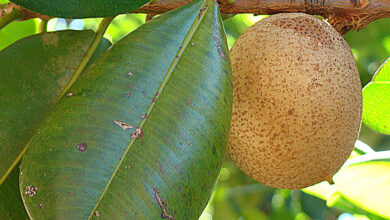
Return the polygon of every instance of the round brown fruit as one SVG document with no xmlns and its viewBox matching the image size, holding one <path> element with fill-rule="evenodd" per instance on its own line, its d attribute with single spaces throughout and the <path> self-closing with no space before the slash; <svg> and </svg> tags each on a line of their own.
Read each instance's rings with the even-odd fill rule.
<svg viewBox="0 0 390 220">
<path fill-rule="evenodd" d="M 329 24 L 316 17 L 300 13 L 291 13 L 273 15 L 260 21 L 251 27 L 238 38 L 231 51 L 234 90 L 232 123 L 229 147 L 229 153 L 234 162 L 253 179 L 266 185 L 278 188 L 296 189 L 306 187 L 331 178 L 346 160 L 352 151 L 359 132 L 361 123 L 362 103 L 361 85 L 355 60 L 348 45 L 340 34 Z"/>
</svg>

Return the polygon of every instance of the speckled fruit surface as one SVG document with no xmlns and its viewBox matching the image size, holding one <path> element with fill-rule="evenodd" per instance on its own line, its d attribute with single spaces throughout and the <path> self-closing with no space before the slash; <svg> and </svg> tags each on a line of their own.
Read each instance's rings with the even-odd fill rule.
<svg viewBox="0 0 390 220">
<path fill-rule="evenodd" d="M 231 50 L 234 89 L 232 122 L 229 147 L 229 153 L 234 162 L 249 176 L 259 182 L 272 187 L 294 189 L 306 187 L 331 178 L 349 156 L 359 133 L 361 123 L 362 103 L 361 85 L 358 70 L 350 48 L 341 35 L 327 23 L 313 16 L 299 13 L 273 15 L 260 21 L 248 29 L 239 37 Z"/>
</svg>

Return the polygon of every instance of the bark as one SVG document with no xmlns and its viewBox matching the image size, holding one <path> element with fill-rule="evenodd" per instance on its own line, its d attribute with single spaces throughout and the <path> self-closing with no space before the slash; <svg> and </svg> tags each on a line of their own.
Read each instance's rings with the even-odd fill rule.
<svg viewBox="0 0 390 220">
<path fill-rule="evenodd" d="M 378 19 L 383 18 L 390 17 L 390 0 L 218 0 L 221 12 L 225 14 L 229 14 L 252 13 L 257 15 L 264 14 L 270 14 L 294 12 L 301 12 L 314 15 L 320 15 L 328 19 L 328 22 L 332 25 L 343 35 L 350 30 L 359 30 L 365 27 L 370 23 Z M 146 13 L 152 15 L 161 14 L 187 4 L 193 0 L 154 0 L 137 10 L 129 13 Z M 37 17 L 46 20 L 50 17 L 41 15 L 10 3 L 7 8 L 0 8 L 0 15 L 11 8 L 16 8 L 23 12 L 25 19 L 35 18 Z"/>
<path fill-rule="evenodd" d="M 221 12 L 225 14 L 253 13 L 257 15 L 262 14 L 273 14 L 285 12 L 301 12 L 314 15 L 320 15 L 328 19 L 328 22 L 334 26 L 340 33 L 344 34 L 350 30 L 359 30 L 365 27 L 370 23 L 381 18 L 390 17 L 390 0 L 233 0 L 219 0 L 220 8 Z M 132 13 L 147 13 L 160 14 L 174 9 L 178 7 L 182 6 L 191 2 L 191 0 L 160 0 L 149 3 Z"/>
<path fill-rule="evenodd" d="M 30 19 L 39 18 L 43 20 L 47 20 L 51 19 L 51 17 L 34 12 L 17 5 L 12 3 L 7 3 L 9 4 L 0 4 L 0 18 L 6 15 L 7 14 L 11 13 L 11 11 L 15 9 L 19 11 L 23 14 L 23 18 L 22 16 L 21 20 L 26 20 Z"/>
</svg>

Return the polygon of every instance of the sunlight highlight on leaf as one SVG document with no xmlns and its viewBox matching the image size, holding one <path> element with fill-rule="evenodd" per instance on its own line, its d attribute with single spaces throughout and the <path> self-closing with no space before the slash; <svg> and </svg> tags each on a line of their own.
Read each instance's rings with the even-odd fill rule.
<svg viewBox="0 0 390 220">
<path fill-rule="evenodd" d="M 383 65 L 379 68 L 377 72 L 374 76 L 372 81 L 364 87 L 363 92 L 363 113 L 362 118 L 364 123 L 371 128 L 375 130 L 386 134 L 390 134 L 390 63 L 387 59 Z"/>
<path fill-rule="evenodd" d="M 385 218 L 390 218 L 390 202 L 390 193 L 389 189 L 390 185 L 390 151 L 385 151 L 383 152 L 370 153 L 348 160 L 347 164 L 334 176 L 335 184 L 340 193 L 350 200 L 351 202 L 364 209 Z"/>
</svg>

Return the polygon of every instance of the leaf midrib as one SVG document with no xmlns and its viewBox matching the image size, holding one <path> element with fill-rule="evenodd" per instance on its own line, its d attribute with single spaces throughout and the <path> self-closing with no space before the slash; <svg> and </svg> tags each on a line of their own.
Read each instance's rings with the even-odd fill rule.
<svg viewBox="0 0 390 220">
<path fill-rule="evenodd" d="M 201 5 L 200 9 L 206 8 L 206 10 L 202 11 L 200 15 L 195 17 L 195 19 L 190 28 L 181 45 L 165 75 L 156 93 L 156 94 L 160 94 L 154 97 L 156 101 L 151 100 L 151 102 L 145 114 L 146 115 L 150 115 L 150 114 L 162 93 L 168 81 L 175 69 L 177 65 L 180 60 L 181 56 L 187 48 L 190 42 L 202 21 L 204 17 L 212 6 L 212 0 L 204 0 L 203 4 Z M 123 154 L 107 184 L 95 206 L 92 210 L 88 218 L 91 219 L 104 196 L 111 184 L 116 175 L 116 174 L 125 158 L 129 150 L 132 146 L 136 139 L 137 138 L 133 138 L 129 143 L 126 149 Z M 147 116 L 141 119 L 141 120 L 138 126 L 141 130 L 146 122 Z"/>
</svg>

